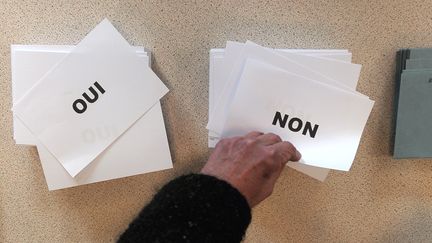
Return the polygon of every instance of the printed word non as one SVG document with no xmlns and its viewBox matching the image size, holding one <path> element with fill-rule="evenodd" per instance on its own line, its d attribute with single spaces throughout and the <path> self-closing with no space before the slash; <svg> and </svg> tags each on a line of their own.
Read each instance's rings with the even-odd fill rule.
<svg viewBox="0 0 432 243">
<path fill-rule="evenodd" d="M 303 135 L 307 135 L 308 133 L 311 138 L 315 138 L 316 135 L 319 127 L 318 123 L 312 126 L 311 122 L 308 121 L 304 122 L 299 118 L 295 117 L 290 118 L 287 114 L 282 115 L 279 111 L 277 111 L 274 116 L 272 124 L 276 126 L 279 122 L 279 126 L 283 128 L 287 127 L 290 131 L 295 132 L 299 132 L 301 131 Z"/>
</svg>

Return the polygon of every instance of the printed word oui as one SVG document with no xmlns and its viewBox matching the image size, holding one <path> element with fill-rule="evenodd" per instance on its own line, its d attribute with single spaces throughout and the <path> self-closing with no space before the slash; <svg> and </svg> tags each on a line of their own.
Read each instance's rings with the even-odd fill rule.
<svg viewBox="0 0 432 243">
<path fill-rule="evenodd" d="M 99 95 L 97 91 L 92 86 L 88 88 L 91 93 L 92 97 L 89 96 L 86 92 L 82 94 L 82 95 L 85 100 L 81 99 L 78 99 L 74 101 L 72 105 L 73 109 L 76 113 L 80 114 L 84 113 L 87 109 L 87 105 L 86 101 L 90 103 L 93 103 L 97 101 L 99 97 Z M 100 94 L 104 94 L 106 92 L 105 91 L 101 85 L 97 82 L 95 82 L 94 85 L 100 93 Z"/>
<path fill-rule="evenodd" d="M 281 113 L 277 111 L 274 116 L 272 124 L 276 126 L 279 122 L 279 126 L 283 128 L 287 127 L 290 131 L 294 132 L 298 132 L 302 131 L 302 134 L 305 135 L 309 134 L 310 137 L 313 138 L 315 137 L 319 127 L 320 126 L 316 124 L 312 126 L 312 125 L 309 121 L 303 122 L 300 118 L 294 117 L 290 118 L 287 114 L 282 115 Z"/>
</svg>

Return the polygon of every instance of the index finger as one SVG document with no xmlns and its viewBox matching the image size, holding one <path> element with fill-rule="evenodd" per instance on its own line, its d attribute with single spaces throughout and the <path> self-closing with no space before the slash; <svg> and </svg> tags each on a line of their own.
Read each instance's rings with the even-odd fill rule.
<svg viewBox="0 0 432 243">
<path fill-rule="evenodd" d="M 292 162 L 299 161 L 301 158 L 301 154 L 290 142 L 284 141 L 272 145 L 270 146 L 275 152 L 281 156 L 282 156 L 282 160 L 286 163 L 289 161 L 294 161 Z"/>
</svg>

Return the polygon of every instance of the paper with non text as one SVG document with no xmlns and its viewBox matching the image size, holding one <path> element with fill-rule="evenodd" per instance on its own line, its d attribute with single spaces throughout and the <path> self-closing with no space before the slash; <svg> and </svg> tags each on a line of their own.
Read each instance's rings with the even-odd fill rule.
<svg viewBox="0 0 432 243">
<path fill-rule="evenodd" d="M 284 140 L 292 142 L 302 154 L 302 163 L 314 166 L 338 170 L 348 171 L 354 159 L 364 127 L 366 123 L 374 102 L 366 97 L 354 95 L 350 92 L 292 74 L 281 69 L 277 70 L 272 66 L 253 59 L 248 59 L 245 65 L 243 73 L 240 78 L 235 94 L 228 110 L 227 117 L 222 133 L 222 137 L 228 137 L 242 135 L 250 131 L 257 130 L 264 132 L 272 132 L 279 135 Z"/>
</svg>

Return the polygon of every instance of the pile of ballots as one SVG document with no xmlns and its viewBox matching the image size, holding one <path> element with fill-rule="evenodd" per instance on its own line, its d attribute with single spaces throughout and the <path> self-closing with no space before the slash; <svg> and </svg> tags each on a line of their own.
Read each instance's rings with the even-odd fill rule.
<svg viewBox="0 0 432 243">
<path fill-rule="evenodd" d="M 362 65 L 351 63 L 352 54 L 348 50 L 330 49 L 274 49 L 261 46 L 250 41 L 242 43 L 228 41 L 224 49 L 210 49 L 209 94 L 209 118 L 207 126 L 209 133 L 209 147 L 214 147 L 221 138 L 242 135 L 255 130 L 277 134 L 284 140 L 292 142 L 302 154 L 302 159 L 297 163 L 288 162 L 288 166 L 323 182 L 331 169 L 345 171 L 349 170 L 355 158 L 363 131 L 374 103 L 369 97 L 356 91 Z"/>
<path fill-rule="evenodd" d="M 105 19 L 98 25 L 81 41 L 75 46 L 53 45 L 11 45 L 11 60 L 14 137 L 16 144 L 36 146 L 49 190 L 54 190 L 172 168 L 172 163 L 161 106 L 159 100 L 169 91 L 166 87 L 150 68 L 150 52 L 142 47 L 133 47 L 127 42 L 109 21 Z"/>
<path fill-rule="evenodd" d="M 395 116 L 394 147 L 393 154 L 394 158 L 425 158 L 432 157 L 432 88 L 432 49 L 426 48 L 415 48 L 411 49 L 402 49 L 397 52 L 396 68 L 395 105 Z"/>
</svg>

